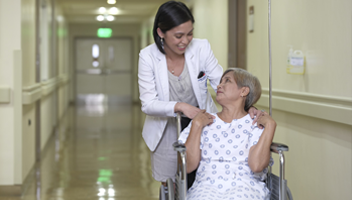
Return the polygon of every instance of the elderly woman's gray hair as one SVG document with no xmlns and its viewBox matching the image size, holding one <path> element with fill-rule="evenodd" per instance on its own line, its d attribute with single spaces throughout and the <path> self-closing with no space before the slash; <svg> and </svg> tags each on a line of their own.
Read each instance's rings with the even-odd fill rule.
<svg viewBox="0 0 352 200">
<path fill-rule="evenodd" d="M 240 68 L 228 68 L 223 74 L 223 76 L 229 72 L 234 72 L 234 78 L 238 87 L 238 88 L 247 87 L 249 88 L 249 93 L 246 97 L 245 104 L 245 110 L 248 111 L 250 107 L 258 101 L 261 95 L 261 85 L 257 77 L 253 75 L 245 70 Z"/>
</svg>

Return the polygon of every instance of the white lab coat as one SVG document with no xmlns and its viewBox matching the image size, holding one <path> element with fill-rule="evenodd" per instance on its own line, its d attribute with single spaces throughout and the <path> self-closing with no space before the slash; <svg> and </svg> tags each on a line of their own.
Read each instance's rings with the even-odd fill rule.
<svg viewBox="0 0 352 200">
<path fill-rule="evenodd" d="M 168 117 L 175 117 L 174 107 L 177 102 L 173 101 L 169 101 L 169 87 L 166 57 L 160 52 L 155 44 L 152 44 L 141 50 L 139 55 L 138 78 L 140 97 L 143 112 L 147 115 L 145 121 L 142 134 L 145 141 L 150 150 L 154 151 L 160 141 L 166 125 Z M 188 46 L 185 52 L 185 60 L 188 67 L 190 77 L 193 89 L 200 109 L 206 109 L 210 114 L 218 111 L 207 89 L 207 80 L 208 78 L 212 87 L 216 92 L 217 85 L 219 84 L 223 71 L 212 51 L 209 42 L 205 39 L 196 39 L 194 38 Z M 198 74 L 202 71 L 206 74 L 202 78 L 198 79 Z"/>
</svg>

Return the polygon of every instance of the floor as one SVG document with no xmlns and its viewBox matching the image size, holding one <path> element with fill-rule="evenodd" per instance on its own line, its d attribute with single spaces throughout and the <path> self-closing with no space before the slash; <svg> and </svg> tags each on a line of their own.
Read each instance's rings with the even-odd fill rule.
<svg viewBox="0 0 352 200">
<path fill-rule="evenodd" d="M 51 138 L 41 156 L 41 160 L 33 171 L 33 178 L 32 183 L 25 190 L 25 195 L 20 199 L 29 200 L 142 200 L 157 200 L 158 198 L 160 183 L 156 182 L 151 175 L 150 162 L 150 154 L 141 136 L 141 113 L 139 105 L 132 105 L 127 103 L 123 103 L 116 106 L 100 105 L 86 105 L 70 107 L 61 122 L 58 130 Z M 5 198 L 11 200 L 16 198 Z"/>
</svg>

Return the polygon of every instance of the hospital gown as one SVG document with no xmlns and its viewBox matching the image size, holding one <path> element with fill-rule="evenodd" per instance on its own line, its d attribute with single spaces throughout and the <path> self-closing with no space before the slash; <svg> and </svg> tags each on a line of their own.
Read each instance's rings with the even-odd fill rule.
<svg viewBox="0 0 352 200">
<path fill-rule="evenodd" d="M 264 182 L 262 182 L 266 179 L 267 167 L 261 173 L 253 173 L 248 164 L 248 157 L 250 148 L 257 143 L 264 129 L 259 129 L 256 125 L 252 125 L 253 121 L 249 114 L 239 119 L 235 119 L 230 124 L 223 121 L 215 114 L 211 114 L 216 116 L 213 124 L 204 127 L 202 131 L 200 147 L 201 151 L 201 160 L 197 172 L 195 181 L 187 193 L 187 199 L 208 200 L 226 199 L 230 200 L 235 199 L 266 199 L 269 192 Z M 188 137 L 192 122 L 181 134 L 179 138 L 180 142 L 185 143 Z M 274 162 L 271 158 L 270 165 Z"/>
</svg>

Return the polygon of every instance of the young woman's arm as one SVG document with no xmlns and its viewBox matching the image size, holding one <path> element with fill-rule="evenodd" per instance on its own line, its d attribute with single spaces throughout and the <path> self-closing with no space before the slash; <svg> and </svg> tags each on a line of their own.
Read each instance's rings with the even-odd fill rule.
<svg viewBox="0 0 352 200">
<path fill-rule="evenodd" d="M 163 79 L 159 77 L 164 75 L 162 74 L 155 74 L 160 72 L 154 69 L 156 63 L 152 53 L 150 52 L 154 49 L 148 47 L 142 50 L 139 55 L 138 70 L 138 81 L 140 98 L 142 106 L 142 111 L 146 114 L 151 116 L 168 117 L 175 117 L 174 107 L 177 102 L 175 101 L 170 101 L 163 96 L 162 89 L 162 84 L 168 83 L 167 78 Z"/>
</svg>

